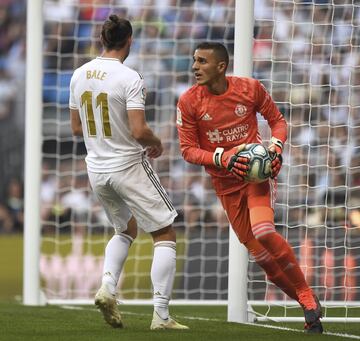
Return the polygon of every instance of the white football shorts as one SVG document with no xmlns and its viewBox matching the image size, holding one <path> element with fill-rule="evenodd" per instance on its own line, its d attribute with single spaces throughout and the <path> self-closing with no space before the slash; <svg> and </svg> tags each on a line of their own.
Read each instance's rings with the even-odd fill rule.
<svg viewBox="0 0 360 341">
<path fill-rule="evenodd" d="M 127 224 L 133 214 L 139 227 L 146 232 L 151 232 L 159 230 L 173 223 L 177 213 L 167 193 L 160 183 L 159 178 L 152 168 L 148 161 L 145 159 L 140 163 L 136 164 L 124 170 L 111 173 L 95 173 L 88 171 L 89 178 L 92 189 L 103 206 L 105 210 L 107 217 L 117 233 L 127 230 Z"/>
</svg>

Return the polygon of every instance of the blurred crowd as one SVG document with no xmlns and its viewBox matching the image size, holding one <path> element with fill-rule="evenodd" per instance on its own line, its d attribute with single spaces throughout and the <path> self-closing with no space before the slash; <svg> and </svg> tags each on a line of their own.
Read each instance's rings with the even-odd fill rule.
<svg viewBox="0 0 360 341">
<path fill-rule="evenodd" d="M 214 195 L 208 178 L 201 168 L 183 163 L 178 149 L 175 125 L 175 107 L 178 96 L 194 82 L 191 73 L 192 55 L 195 45 L 204 40 L 216 40 L 225 44 L 231 55 L 229 74 L 233 71 L 235 0 L 44 0 L 43 85 L 43 149 L 44 155 L 42 188 L 41 193 L 43 229 L 52 234 L 59 225 L 63 231 L 68 231 L 80 222 L 96 230 L 107 224 L 103 213 L 89 190 L 83 158 L 84 149 L 81 141 L 71 137 L 67 104 L 69 80 L 74 69 L 100 53 L 99 36 L 102 23 L 113 12 L 130 19 L 134 28 L 134 44 L 126 64 L 142 73 L 147 84 L 147 116 L 152 126 L 164 141 L 165 151 L 163 156 L 153 164 L 180 213 L 176 226 L 184 228 L 215 227 L 227 230 L 226 218 Z M 253 59 L 253 75 L 265 85 L 289 123 L 289 136 L 284 155 L 284 165 L 279 177 L 276 216 L 278 228 L 287 227 L 286 231 L 300 254 L 307 243 L 299 244 L 305 239 L 323 240 L 316 245 L 322 249 L 349 247 L 360 239 L 360 7 L 350 0 L 298 0 L 292 1 L 255 0 L 255 17 Z M 23 154 L 26 0 L 1 0 L 0 8 L 0 233 L 21 232 L 23 224 Z M 269 131 L 259 115 L 261 132 L 266 143 L 269 138 Z M 306 255 L 313 249 L 309 245 Z M 344 260 L 336 254 L 334 258 Z"/>
<path fill-rule="evenodd" d="M 21 232 L 23 227 L 23 193 L 22 189 L 23 185 L 23 176 L 24 124 L 25 90 L 24 91 L 25 77 L 25 38 L 26 10 L 25 1 L 9 1 L 5 0 L 0 2 L 0 233 Z"/>
</svg>

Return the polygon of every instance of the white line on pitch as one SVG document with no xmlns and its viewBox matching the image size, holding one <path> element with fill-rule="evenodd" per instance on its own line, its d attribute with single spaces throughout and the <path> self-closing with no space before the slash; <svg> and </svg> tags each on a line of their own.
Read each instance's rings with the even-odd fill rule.
<svg viewBox="0 0 360 341">
<path fill-rule="evenodd" d="M 303 332 L 303 330 L 290 328 L 286 327 L 277 326 L 264 324 L 254 323 L 246 323 L 244 324 L 254 326 L 268 328 L 273 329 L 284 330 L 298 332 Z M 341 337 L 353 339 L 360 339 L 360 336 L 356 335 L 339 333 L 328 332 L 324 332 L 323 335 L 327 335 Z"/>
<path fill-rule="evenodd" d="M 251 326 L 273 329 L 289 331 L 298 332 L 303 333 L 303 330 L 290 328 L 286 327 L 270 325 L 269 324 L 251 323 L 243 323 L 243 324 Z M 214 319 L 198 317 L 186 316 L 182 316 L 177 314 L 178 317 L 182 319 L 195 320 L 207 321 L 212 322 L 225 322 L 224 320 L 218 319 Z M 339 333 L 328 332 L 324 332 L 323 335 L 335 336 L 340 337 L 352 339 L 356 339 L 360 340 L 360 336 L 356 335 Z M 99 311 L 95 308 L 92 308 L 88 307 L 88 308 L 77 306 L 66 305 L 62 305 L 58 306 L 64 309 L 75 310 L 86 310 Z M 121 310 L 121 314 L 125 315 L 146 316 L 152 316 L 152 314 L 141 313 L 137 313 L 128 311 Z"/>
</svg>

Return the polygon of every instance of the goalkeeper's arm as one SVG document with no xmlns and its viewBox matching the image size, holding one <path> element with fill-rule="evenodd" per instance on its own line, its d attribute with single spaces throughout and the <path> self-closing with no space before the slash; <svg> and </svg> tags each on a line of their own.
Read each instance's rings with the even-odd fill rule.
<svg viewBox="0 0 360 341">
<path fill-rule="evenodd" d="M 271 167 L 271 177 L 274 178 L 279 174 L 282 164 L 283 160 L 282 155 L 283 146 L 283 142 L 279 139 L 275 137 L 271 137 L 271 143 L 268 148 L 269 151 L 272 158 Z"/>
<path fill-rule="evenodd" d="M 191 163 L 207 166 L 214 166 L 218 168 L 224 168 L 231 172 L 236 176 L 242 179 L 245 176 L 248 169 L 248 164 L 249 160 L 245 157 L 239 157 L 237 154 L 245 148 L 246 144 L 242 144 L 225 151 L 223 147 L 219 147 L 213 152 L 206 151 L 196 147 L 189 147 L 191 146 L 184 147 L 184 145 L 181 146 L 182 155 L 185 160 Z"/>
<path fill-rule="evenodd" d="M 177 110 L 177 127 L 179 136 L 180 146 L 183 158 L 188 162 L 209 167 L 224 168 L 241 178 L 247 175 L 246 173 L 248 169 L 248 158 L 240 157 L 236 154 L 245 148 L 245 144 L 237 146 L 225 151 L 220 145 L 214 152 L 207 151 L 200 148 L 200 137 L 196 120 L 191 113 L 193 109 L 187 104 L 188 102 L 184 101 L 180 97 Z"/>
</svg>

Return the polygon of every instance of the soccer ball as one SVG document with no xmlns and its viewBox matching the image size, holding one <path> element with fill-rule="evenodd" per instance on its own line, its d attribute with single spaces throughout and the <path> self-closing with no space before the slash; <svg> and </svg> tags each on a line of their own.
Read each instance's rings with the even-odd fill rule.
<svg viewBox="0 0 360 341">
<path fill-rule="evenodd" d="M 239 156 L 246 157 L 250 160 L 249 163 L 249 168 L 247 174 L 243 179 L 247 182 L 260 183 L 266 181 L 271 175 L 271 163 L 272 159 L 266 147 L 261 144 L 255 143 L 247 144 L 244 150 L 243 150 L 236 154 Z"/>
</svg>

